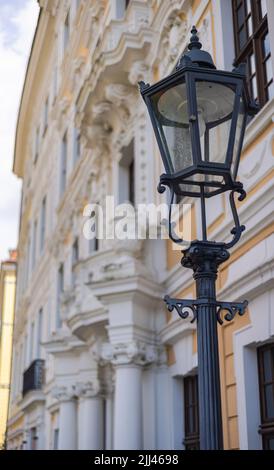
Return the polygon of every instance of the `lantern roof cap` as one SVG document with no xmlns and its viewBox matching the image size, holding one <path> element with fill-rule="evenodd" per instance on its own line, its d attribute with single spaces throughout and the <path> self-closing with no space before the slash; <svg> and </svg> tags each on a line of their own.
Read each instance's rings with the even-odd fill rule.
<svg viewBox="0 0 274 470">
<path fill-rule="evenodd" d="M 202 49 L 202 45 L 200 41 L 199 42 L 198 31 L 194 25 L 191 30 L 191 35 L 190 42 L 188 45 L 188 51 L 182 55 L 178 63 L 176 68 L 178 69 L 186 65 L 186 62 L 191 62 L 201 67 L 205 67 L 213 69 L 216 69 L 215 65 L 212 58 L 210 54 Z"/>
</svg>

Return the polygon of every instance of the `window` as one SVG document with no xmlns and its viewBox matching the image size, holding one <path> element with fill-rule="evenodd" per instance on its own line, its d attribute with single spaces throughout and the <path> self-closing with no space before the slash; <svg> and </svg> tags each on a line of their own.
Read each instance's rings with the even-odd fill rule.
<svg viewBox="0 0 274 470">
<path fill-rule="evenodd" d="M 31 324 L 30 332 L 30 336 L 29 353 L 29 365 L 32 362 L 33 358 L 33 350 L 34 340 L 35 326 L 33 321 Z"/>
<path fill-rule="evenodd" d="M 134 150 L 134 141 L 130 141 L 132 142 L 126 147 L 122 148 L 122 155 L 119 164 L 119 203 L 131 202 L 134 206 L 135 200 L 135 173 Z"/>
<path fill-rule="evenodd" d="M 199 422 L 198 399 L 198 376 L 196 375 L 184 377 L 184 407 L 185 429 L 185 437 L 183 443 L 186 450 L 199 450 Z"/>
<path fill-rule="evenodd" d="M 63 43 L 64 49 L 64 53 L 65 51 L 69 41 L 70 31 L 70 11 L 68 11 L 65 21 L 64 26 Z"/>
<path fill-rule="evenodd" d="M 92 211 L 91 216 L 90 214 L 91 221 L 92 219 L 94 223 L 91 226 L 91 232 L 96 234 L 95 235 L 95 236 L 89 240 L 89 252 L 91 253 L 95 252 L 99 250 L 99 241 L 97 237 L 98 233 L 98 216 L 95 211 Z"/>
<path fill-rule="evenodd" d="M 23 343 L 21 343 L 20 348 L 20 359 L 19 376 L 19 381 L 18 390 L 20 394 L 23 386 L 23 380 L 24 362 L 24 348 Z"/>
<path fill-rule="evenodd" d="M 73 244 L 72 257 L 72 264 L 74 265 L 79 259 L 79 245 L 78 238 L 76 238 Z"/>
<path fill-rule="evenodd" d="M 132 161 L 129 166 L 129 200 L 134 206 L 135 200 L 135 180 L 134 163 L 134 159 L 132 159 Z"/>
<path fill-rule="evenodd" d="M 108 419 L 107 413 L 108 409 L 107 408 L 107 399 L 105 398 L 103 398 L 102 405 L 102 410 L 103 418 L 102 416 L 103 430 L 102 428 L 103 434 L 103 443 L 102 447 L 105 451 L 107 448 L 107 417 Z"/>
<path fill-rule="evenodd" d="M 258 349 L 258 361 L 259 383 L 260 394 L 261 414 L 261 425 L 259 431 L 262 436 L 263 450 L 274 450 L 274 342 Z"/>
<path fill-rule="evenodd" d="M 30 429 L 30 446 L 31 450 L 36 450 L 37 448 L 37 431 L 35 427 L 34 427 Z"/>
<path fill-rule="evenodd" d="M 33 230 L 32 251 L 32 269 L 34 269 L 36 262 L 36 250 L 37 232 L 37 219 L 34 223 Z"/>
<path fill-rule="evenodd" d="M 124 18 L 126 10 L 130 2 L 130 0 L 113 0 L 111 3 L 111 5 L 114 10 L 114 15 L 115 19 L 120 19 Z"/>
<path fill-rule="evenodd" d="M 28 283 L 31 267 L 31 240 L 30 235 L 29 233 L 27 244 L 26 262 L 26 283 Z"/>
<path fill-rule="evenodd" d="M 46 226 L 46 195 L 43 199 L 42 203 L 41 212 L 41 219 L 40 224 L 41 222 L 40 231 L 40 252 L 42 252 L 44 247 L 45 238 Z"/>
<path fill-rule="evenodd" d="M 81 153 L 80 134 L 79 129 L 75 128 L 74 131 L 74 165 L 80 157 Z"/>
<path fill-rule="evenodd" d="M 57 428 L 58 429 L 54 429 L 53 438 L 53 450 L 58 450 L 59 433 L 59 429 Z"/>
<path fill-rule="evenodd" d="M 273 75 L 270 48 L 268 29 L 267 16 L 266 1 L 260 0 L 232 0 L 233 10 L 234 33 L 235 37 L 236 53 L 235 65 L 243 62 L 247 63 L 247 78 L 250 93 L 253 99 L 257 99 L 261 107 L 270 99 L 274 97 L 274 90 Z"/>
<path fill-rule="evenodd" d="M 67 172 L 67 132 L 65 132 L 65 133 L 62 140 L 61 153 L 61 180 L 60 185 L 61 193 L 62 195 L 64 191 L 66 186 Z"/>
<path fill-rule="evenodd" d="M 72 285 L 75 286 L 76 278 L 74 267 L 74 266 L 77 262 L 79 259 L 79 245 L 78 238 L 76 238 L 73 244 L 72 249 Z"/>
<path fill-rule="evenodd" d="M 40 142 L 40 129 L 41 128 L 37 127 L 35 132 L 35 136 L 34 151 L 34 163 L 36 163 L 38 158 Z"/>
<path fill-rule="evenodd" d="M 48 96 L 45 102 L 44 109 L 44 123 L 43 134 L 45 134 L 48 126 L 48 117 L 49 105 L 49 101 Z"/>
<path fill-rule="evenodd" d="M 28 363 L 27 364 L 28 359 L 27 355 L 28 341 L 28 336 L 26 333 L 24 340 L 24 370 L 27 367 Z"/>
<path fill-rule="evenodd" d="M 53 75 L 53 102 L 55 102 L 57 96 L 58 90 L 58 69 L 57 65 L 55 65 Z"/>
<path fill-rule="evenodd" d="M 41 359 L 41 344 L 42 340 L 43 324 L 43 309 L 41 308 L 38 313 L 38 318 L 37 337 L 37 346 L 36 357 L 37 359 Z"/>
<path fill-rule="evenodd" d="M 62 323 L 61 320 L 61 296 L 64 290 L 64 266 L 65 265 L 61 264 L 58 270 L 57 290 L 57 304 L 56 327 L 59 328 L 60 328 Z"/>
</svg>

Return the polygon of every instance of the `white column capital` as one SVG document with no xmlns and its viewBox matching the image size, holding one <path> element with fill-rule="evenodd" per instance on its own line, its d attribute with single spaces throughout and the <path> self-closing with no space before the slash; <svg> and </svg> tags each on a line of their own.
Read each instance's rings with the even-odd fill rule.
<svg viewBox="0 0 274 470">
<path fill-rule="evenodd" d="M 74 399 L 77 394 L 76 390 L 74 386 L 68 386 L 62 385 L 64 386 L 57 386 L 52 389 L 52 396 L 58 400 L 60 402 L 70 401 Z"/>
<path fill-rule="evenodd" d="M 158 350 L 154 345 L 150 345 L 142 342 L 136 341 L 129 341 L 131 342 L 113 344 L 107 343 L 103 345 L 101 353 L 101 357 L 103 361 L 110 362 L 115 366 L 124 365 L 129 365 L 129 364 L 142 366 L 157 362 L 158 358 Z"/>
<path fill-rule="evenodd" d="M 76 387 L 77 391 L 77 395 L 81 398 L 92 398 L 97 397 L 100 391 L 100 385 L 99 381 L 96 379 L 92 381 L 90 381 L 77 383 Z"/>
</svg>

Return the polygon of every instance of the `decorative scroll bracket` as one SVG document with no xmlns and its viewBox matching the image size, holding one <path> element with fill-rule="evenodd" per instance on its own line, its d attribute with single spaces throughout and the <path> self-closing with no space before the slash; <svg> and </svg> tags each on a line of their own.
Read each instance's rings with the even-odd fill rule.
<svg viewBox="0 0 274 470">
<path fill-rule="evenodd" d="M 238 201 L 242 201 L 244 200 L 246 196 L 246 192 L 245 192 L 241 183 L 238 183 L 238 188 L 232 190 L 229 197 L 231 209 L 235 225 L 231 232 L 233 236 L 232 240 L 228 243 L 225 244 L 225 248 L 228 249 L 232 247 L 238 242 L 241 237 L 242 233 L 245 229 L 245 226 L 240 224 L 239 217 L 238 215 L 234 197 L 236 192 L 239 193 Z"/>
<path fill-rule="evenodd" d="M 235 194 L 238 193 L 238 201 L 243 201 L 246 197 L 246 193 L 243 188 L 243 184 L 237 181 L 232 188 L 228 187 L 226 188 L 227 190 L 231 189 L 229 200 L 234 223 L 234 227 L 232 228 L 231 233 L 233 237 L 230 242 L 223 244 L 226 249 L 232 248 L 240 239 L 242 234 L 246 227 L 240 224 L 239 218 L 235 201 Z M 169 216 L 168 221 L 165 221 L 165 225 L 167 225 L 170 239 L 175 243 L 182 245 L 186 245 L 190 244 L 190 241 L 183 240 L 183 239 L 177 236 L 174 230 L 175 226 L 175 223 L 171 222 L 172 216 L 172 210 L 174 198 L 175 196 L 174 183 L 170 175 L 162 174 L 157 189 L 160 194 L 165 193 L 167 186 L 170 191 Z M 176 181 L 178 185 L 180 182 L 178 177 Z"/>
<path fill-rule="evenodd" d="M 175 309 L 180 317 L 184 319 L 188 318 L 191 309 L 193 316 L 191 323 L 194 323 L 197 318 L 198 321 L 198 306 L 211 306 L 216 307 L 216 319 L 221 326 L 225 321 L 232 321 L 238 313 L 240 317 L 245 313 L 248 303 L 246 300 L 243 302 L 230 302 L 214 301 L 211 299 L 204 298 L 196 300 L 192 299 L 178 299 L 170 298 L 167 294 L 164 299 L 168 309 L 171 313 Z M 222 320 L 222 312 L 226 312 L 227 312 L 224 316 Z"/>
</svg>

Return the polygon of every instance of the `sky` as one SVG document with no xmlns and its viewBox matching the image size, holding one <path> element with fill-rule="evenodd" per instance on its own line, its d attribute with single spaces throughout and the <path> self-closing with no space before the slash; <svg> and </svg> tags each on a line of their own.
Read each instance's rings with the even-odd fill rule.
<svg viewBox="0 0 274 470">
<path fill-rule="evenodd" d="M 19 216 L 21 192 L 21 182 L 12 172 L 14 145 L 17 117 L 26 68 L 39 11 L 37 0 L 0 0 L 0 261 L 8 258 L 8 250 L 16 248 L 18 239 Z"/>
</svg>

